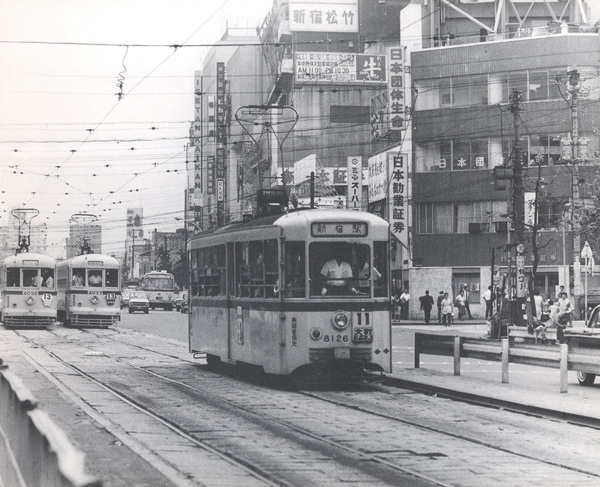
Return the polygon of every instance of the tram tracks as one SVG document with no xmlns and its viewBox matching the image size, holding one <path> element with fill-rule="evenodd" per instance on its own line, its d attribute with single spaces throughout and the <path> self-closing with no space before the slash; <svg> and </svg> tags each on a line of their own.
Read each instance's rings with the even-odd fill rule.
<svg viewBox="0 0 600 487">
<path fill-rule="evenodd" d="M 325 434 L 310 421 L 311 427 L 304 427 L 297 417 L 316 410 L 328 410 L 325 423 L 332 424 L 332 415 L 357 417 L 357 423 L 370 424 L 383 431 L 410 429 L 410 434 L 421 436 L 420 443 L 446 442 L 466 442 L 478 453 L 492 456 L 509 455 L 507 461 L 534 465 L 538 467 L 587 476 L 589 485 L 597 484 L 600 474 L 560 462 L 545 459 L 463 434 L 399 417 L 363 401 L 349 400 L 347 395 L 301 391 L 293 394 L 306 399 L 292 401 L 299 403 L 297 414 L 286 409 L 278 410 L 275 397 L 268 400 L 269 417 L 265 418 L 264 390 L 252 384 L 241 384 L 243 398 L 236 398 L 240 391 L 215 388 L 214 384 L 233 380 L 228 377 L 216 377 L 203 387 L 198 386 L 200 376 L 205 376 L 204 370 L 188 364 L 182 367 L 137 365 L 128 363 L 134 369 L 177 391 L 187 391 L 188 397 L 212 408 L 243 418 L 252 424 L 304 447 L 338 459 L 341 465 L 361 465 L 358 471 L 375 477 L 384 485 L 399 485 L 394 477 L 401 474 L 409 476 L 414 486 L 417 479 L 424 485 L 461 485 L 454 477 L 449 480 L 427 474 L 419 457 L 441 463 L 449 450 L 431 451 L 414 447 L 400 446 L 389 439 L 368 444 L 325 429 Z M 138 397 L 64 360 L 59 354 L 46 347 L 47 352 L 78 373 L 110 390 L 113 394 L 134 405 L 146 414 L 152 415 L 169 426 L 171 430 L 211 448 L 219 454 L 238 462 L 264 478 L 266 485 L 302 485 L 274 475 L 268 464 L 262 467 L 243 451 L 237 456 L 225 447 L 218 447 L 198 438 L 198 433 L 181 427 L 176 419 L 158 411 L 155 403 L 151 408 L 142 403 Z M 147 347 L 126 340 L 127 346 L 157 354 L 156 347 Z M 114 342 L 125 343 L 115 334 L 99 333 Z M 281 391 L 266 390 L 272 396 L 282 396 Z M 122 356 L 117 360 L 128 362 Z M 166 353 L 172 359 L 174 354 Z"/>
</svg>

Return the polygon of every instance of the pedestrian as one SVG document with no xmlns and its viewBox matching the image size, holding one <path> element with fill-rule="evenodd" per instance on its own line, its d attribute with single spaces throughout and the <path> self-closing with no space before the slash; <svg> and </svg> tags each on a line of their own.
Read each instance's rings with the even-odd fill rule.
<svg viewBox="0 0 600 487">
<path fill-rule="evenodd" d="M 463 319 L 466 312 L 465 307 L 465 301 L 464 290 L 461 290 L 459 294 L 457 296 L 454 304 L 458 309 L 458 319 Z"/>
<path fill-rule="evenodd" d="M 470 294 L 466 285 L 463 288 L 464 295 L 465 299 L 465 309 L 468 315 L 468 319 L 473 319 L 469 306 Z"/>
<path fill-rule="evenodd" d="M 543 300 L 542 295 L 541 297 L 540 292 L 537 288 L 534 291 L 534 306 L 536 314 L 536 319 L 541 320 L 544 309 Z"/>
<path fill-rule="evenodd" d="M 408 289 L 405 289 L 401 295 L 400 298 L 401 313 L 400 318 L 405 320 L 408 319 L 409 303 L 410 299 L 410 295 L 408 291 Z"/>
<path fill-rule="evenodd" d="M 487 320 L 492 318 L 493 312 L 492 288 L 492 286 L 488 286 L 488 289 L 483 293 L 482 298 L 484 300 L 485 304 L 485 319 Z"/>
<path fill-rule="evenodd" d="M 394 320 L 400 319 L 400 294 L 401 294 L 400 290 L 399 290 L 394 293 L 393 299 L 392 297 L 393 310 L 393 314 Z"/>
<path fill-rule="evenodd" d="M 420 309 L 424 311 L 425 323 L 428 325 L 430 322 L 430 318 L 431 310 L 433 306 L 434 302 L 433 297 L 430 295 L 428 290 L 426 290 L 424 295 L 419 298 L 420 302 Z"/>
<path fill-rule="evenodd" d="M 562 315 L 566 315 L 566 321 L 568 322 L 568 326 L 571 327 L 574 325 L 572 324 L 573 318 L 573 308 L 570 301 L 567 296 L 566 292 L 562 292 L 561 298 L 559 299 L 557 304 L 559 309 L 559 313 Z"/>
<path fill-rule="evenodd" d="M 561 299 L 563 293 L 566 293 L 564 285 L 561 285 L 560 284 L 558 293 L 557 293 L 555 298 L 554 301 L 557 302 Z"/>
<path fill-rule="evenodd" d="M 442 323 L 442 302 L 444 298 L 444 291 L 440 291 L 437 300 L 438 319 L 438 323 Z"/>
<path fill-rule="evenodd" d="M 453 319 L 453 305 L 452 301 L 449 297 L 448 293 L 444 293 L 443 299 L 441 303 L 442 311 L 442 323 L 448 327 L 452 323 Z"/>
</svg>

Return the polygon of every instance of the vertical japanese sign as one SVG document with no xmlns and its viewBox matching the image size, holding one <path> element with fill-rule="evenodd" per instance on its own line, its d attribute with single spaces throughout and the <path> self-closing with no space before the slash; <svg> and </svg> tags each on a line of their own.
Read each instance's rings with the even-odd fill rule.
<svg viewBox="0 0 600 487">
<path fill-rule="evenodd" d="M 225 69 L 225 63 L 218 61 L 216 71 L 216 78 L 217 86 L 216 99 L 217 103 L 216 110 L 217 113 L 216 118 L 216 140 L 217 144 L 216 155 L 216 172 L 217 194 L 217 215 L 218 225 L 223 225 L 224 204 L 226 191 L 225 186 L 225 155 L 226 133 L 226 92 Z"/>
<path fill-rule="evenodd" d="M 388 85 L 388 90 L 390 129 L 392 131 L 406 130 L 407 126 L 406 94 L 405 89 L 405 70 L 406 72 L 404 52 L 404 47 L 394 47 L 388 49 L 388 71 L 387 75 Z"/>
<path fill-rule="evenodd" d="M 408 247 L 408 158 L 407 154 L 388 153 L 388 164 L 391 170 L 391 181 L 389 187 L 390 219 L 392 233 L 396 236 L 401 243 Z"/>
<path fill-rule="evenodd" d="M 349 156 L 347 160 L 347 208 L 354 210 L 362 210 L 362 157 L 356 156 Z"/>
<path fill-rule="evenodd" d="M 207 194 L 214 194 L 215 192 L 215 156 L 206 156 L 207 168 Z"/>
</svg>

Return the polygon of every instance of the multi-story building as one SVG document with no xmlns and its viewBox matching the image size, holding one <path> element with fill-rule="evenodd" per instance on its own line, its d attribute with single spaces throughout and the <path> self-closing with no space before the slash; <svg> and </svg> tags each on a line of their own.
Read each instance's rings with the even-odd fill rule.
<svg viewBox="0 0 600 487">
<path fill-rule="evenodd" d="M 578 227 L 573 224 L 573 210 L 583 203 L 591 181 L 597 179 L 598 130 L 600 89 L 599 38 L 579 4 L 558 1 L 537 3 L 529 10 L 514 2 L 515 11 L 494 12 L 494 4 L 462 5 L 462 13 L 445 8 L 445 23 L 434 23 L 423 31 L 425 48 L 411 52 L 412 83 L 416 93 L 412 126 L 414 160 L 412 182 L 412 266 L 408 273 L 411 295 L 420 296 L 427 288 L 435 296 L 441 289 L 455 296 L 464 286 L 471 292 L 471 310 L 482 317 L 485 309 L 481 304 L 481 293 L 494 283 L 501 286 L 515 252 L 510 243 L 515 241 L 514 223 L 525 221 L 525 267 L 537 266 L 534 285 L 546 296 L 554 296 L 558 285 L 563 283 L 577 298 L 580 243 Z M 494 168 L 513 169 L 517 161 L 523 168 L 524 213 L 519 216 L 510 179 L 504 191 L 495 190 Z M 582 150 L 573 158 L 573 137 L 578 137 Z M 475 24 L 482 29 L 475 39 L 467 34 Z M 494 26 L 495 22 L 503 28 L 491 33 L 481 26 Z M 414 317 L 419 313 L 417 301 L 411 310 Z M 574 84 L 574 74 L 579 74 L 579 85 Z M 519 102 L 513 98 L 515 90 L 519 95 Z M 579 96 L 573 101 L 574 88 Z M 515 277 L 512 283 L 513 291 L 517 284 Z"/>
</svg>

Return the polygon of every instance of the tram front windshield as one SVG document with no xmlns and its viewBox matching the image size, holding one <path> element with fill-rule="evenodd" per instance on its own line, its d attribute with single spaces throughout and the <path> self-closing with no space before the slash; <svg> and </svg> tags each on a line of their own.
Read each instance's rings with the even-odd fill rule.
<svg viewBox="0 0 600 487">
<path fill-rule="evenodd" d="M 346 296 L 362 296 L 387 297 L 387 242 L 374 242 L 372 256 L 370 244 L 350 244 L 346 242 L 312 242 L 309 247 L 310 294 L 315 297 Z M 373 295 L 371 285 L 373 283 Z"/>
<path fill-rule="evenodd" d="M 173 277 L 167 276 L 146 276 L 143 280 L 142 287 L 147 290 L 151 290 L 170 291 L 174 289 L 174 281 Z"/>
</svg>

